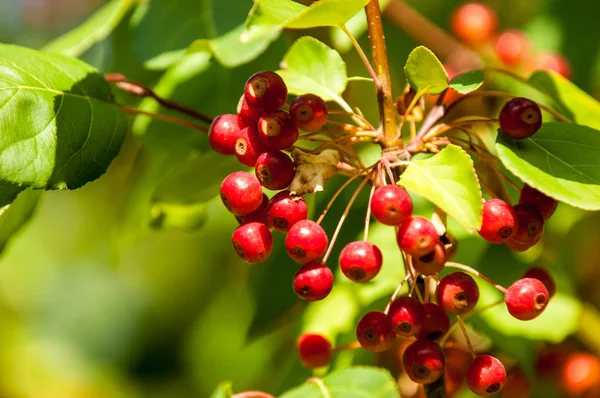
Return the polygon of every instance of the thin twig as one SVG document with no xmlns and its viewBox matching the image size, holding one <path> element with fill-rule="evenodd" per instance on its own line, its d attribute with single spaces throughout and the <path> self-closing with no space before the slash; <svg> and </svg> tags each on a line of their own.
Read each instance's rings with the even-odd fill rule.
<svg viewBox="0 0 600 398">
<path fill-rule="evenodd" d="M 374 175 L 373 179 L 368 202 L 368 205 L 365 218 L 365 224 L 363 238 L 364 242 L 368 241 L 371 213 L 371 202 L 377 185 L 375 181 L 376 179 Z"/>
<path fill-rule="evenodd" d="M 461 269 L 475 275 L 480 278 L 484 280 L 492 285 L 497 289 L 502 292 L 506 294 L 507 291 L 508 290 L 501 285 L 495 282 L 478 271 L 471 267 L 466 265 L 454 262 L 446 262 L 445 266 L 454 268 Z"/>
<path fill-rule="evenodd" d="M 195 123 L 182 119 L 162 114 L 159 114 L 141 110 L 136 108 L 129 107 L 124 105 L 120 105 L 118 107 L 127 113 L 137 115 L 141 115 L 148 116 L 155 119 L 161 120 L 180 125 L 191 128 L 204 133 L 208 133 L 208 129 Z"/>
<path fill-rule="evenodd" d="M 397 287 L 392 295 L 389 300 L 384 311 L 385 314 L 388 314 L 391 306 L 393 302 L 398 296 L 405 283 L 410 279 L 411 279 L 411 275 L 407 273 L 406 275 Z"/>
<path fill-rule="evenodd" d="M 377 90 L 381 90 L 381 84 L 379 78 L 365 53 L 360 45 L 350 31 L 343 25 L 341 25 L 340 28 L 347 36 L 351 42 L 361 59 L 371 77 L 372 78 Z"/>
<path fill-rule="evenodd" d="M 468 347 L 473 359 L 477 358 L 476 357 L 476 354 L 473 348 L 471 341 L 469 337 L 465 326 L 462 319 L 461 319 L 460 315 L 456 315 L 457 322 L 460 327 Z"/>
</svg>

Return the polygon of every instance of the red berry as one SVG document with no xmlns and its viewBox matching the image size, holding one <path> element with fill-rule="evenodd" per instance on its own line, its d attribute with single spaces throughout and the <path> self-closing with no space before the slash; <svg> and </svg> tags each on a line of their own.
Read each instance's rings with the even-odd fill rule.
<svg viewBox="0 0 600 398">
<path fill-rule="evenodd" d="M 380 249 L 375 245 L 369 242 L 363 241 L 354 241 L 345 246 L 340 255 L 340 267 L 345 276 L 351 280 L 358 283 L 364 283 L 373 279 L 379 272 L 381 268 L 383 259 Z"/>
<path fill-rule="evenodd" d="M 516 140 L 528 138 L 536 133 L 542 125 L 542 114 L 540 108 L 537 103 L 526 98 L 518 97 L 507 101 L 501 110 L 499 116 L 500 129 L 505 134 L 511 138 Z"/>
<path fill-rule="evenodd" d="M 330 269 L 322 263 L 314 261 L 303 265 L 299 268 L 294 277 L 293 286 L 296 293 L 300 298 L 309 301 L 316 301 L 321 300 L 328 296 L 332 289 L 334 277 Z"/>
<path fill-rule="evenodd" d="M 536 69 L 549 70 L 557 73 L 568 79 L 572 78 L 571 77 L 571 66 L 569 62 L 565 57 L 560 54 L 551 52 L 539 54 L 536 58 Z"/>
<path fill-rule="evenodd" d="M 440 241 L 434 248 L 431 252 L 423 256 L 411 258 L 412 264 L 414 269 L 420 274 L 428 276 L 434 275 L 441 271 L 444 267 L 446 262 L 446 251 L 444 246 Z"/>
<path fill-rule="evenodd" d="M 246 127 L 241 130 L 235 145 L 235 153 L 239 161 L 246 166 L 254 167 L 259 156 L 266 151 L 266 149 L 263 144 L 254 128 Z"/>
<path fill-rule="evenodd" d="M 537 279 L 542 282 L 548 291 L 550 298 L 553 297 L 556 291 L 556 285 L 554 280 L 550 274 L 545 268 L 537 267 L 532 267 L 527 270 L 523 276 L 523 278 L 532 278 Z"/>
<path fill-rule="evenodd" d="M 249 106 L 256 111 L 264 112 L 275 111 L 284 105 L 287 97 L 287 88 L 282 78 L 277 73 L 270 71 L 263 71 L 256 73 L 250 77 L 246 83 L 244 91 L 245 98 Z"/>
<path fill-rule="evenodd" d="M 359 343 L 365 350 L 373 352 L 382 352 L 388 350 L 393 344 L 396 337 L 391 325 L 390 320 L 385 313 L 378 311 L 371 311 L 364 315 L 358 323 L 356 332 Z"/>
<path fill-rule="evenodd" d="M 558 204 L 556 200 L 527 185 L 525 185 L 521 191 L 519 199 L 519 204 L 530 204 L 536 207 L 542 216 L 545 222 L 554 214 Z"/>
<path fill-rule="evenodd" d="M 570 396 L 581 397 L 598 397 L 600 393 L 600 359 L 596 356 L 584 352 L 580 353 L 573 353 L 567 357 L 561 369 L 561 383 L 563 388 Z"/>
<path fill-rule="evenodd" d="M 371 200 L 371 212 L 376 220 L 386 225 L 400 225 L 412 215 L 413 205 L 410 195 L 403 188 L 393 185 L 385 185 L 376 189 Z"/>
<path fill-rule="evenodd" d="M 442 278 L 437 288 L 436 294 L 438 303 L 447 313 L 454 314 L 462 314 L 468 312 L 476 305 L 479 298 L 479 291 L 476 281 L 469 275 L 462 272 L 454 272 Z"/>
<path fill-rule="evenodd" d="M 316 260 L 323 255 L 327 248 L 328 240 L 326 233 L 320 225 L 311 220 L 301 220 L 293 225 L 289 230 L 285 240 L 285 246 L 288 253 L 295 261 L 302 264 Z"/>
<path fill-rule="evenodd" d="M 401 337 L 411 337 L 419 333 L 422 328 L 425 318 L 425 314 L 423 306 L 418 300 L 408 296 L 403 296 L 394 300 L 390 307 L 388 315 L 392 324 L 392 328 L 396 334 Z"/>
<path fill-rule="evenodd" d="M 517 319 L 522 320 L 531 320 L 537 317 L 543 312 L 547 305 L 550 297 L 548 291 L 544 285 L 540 280 L 533 278 L 523 278 L 512 284 L 508 289 L 505 295 L 505 303 L 510 314 Z"/>
<path fill-rule="evenodd" d="M 440 306 L 433 303 L 424 303 L 423 306 L 425 316 L 422 328 L 416 335 L 417 339 L 425 339 L 434 341 L 440 339 L 449 331 L 450 325 L 450 321 L 448 316 L 444 310 Z"/>
<path fill-rule="evenodd" d="M 331 362 L 332 354 L 332 344 L 324 337 L 322 335 L 305 333 L 300 336 L 297 340 L 297 348 L 300 360 L 303 365 L 308 368 L 318 368 L 326 366 Z"/>
<path fill-rule="evenodd" d="M 402 357 L 402 361 L 406 372 L 410 379 L 417 383 L 424 384 L 429 384 L 434 382 L 441 377 L 443 373 L 445 360 L 442 350 L 438 344 L 428 340 L 417 340 L 407 347 Z"/>
<path fill-rule="evenodd" d="M 326 105 L 322 98 L 313 94 L 306 94 L 297 97 L 291 104 L 290 111 L 293 120 L 296 126 L 301 129 L 307 131 L 315 131 L 324 126 L 328 118 L 328 113 Z"/>
<path fill-rule="evenodd" d="M 249 263 L 258 263 L 264 261 L 270 256 L 272 248 L 272 235 L 268 228 L 265 224 L 257 222 L 250 222 L 240 226 L 233 232 L 232 241 L 235 251 L 241 259 Z"/>
<path fill-rule="evenodd" d="M 301 197 L 291 197 L 289 191 L 282 191 L 275 195 L 271 200 L 269 204 L 267 213 L 268 219 L 271 225 L 280 231 L 288 231 L 296 222 L 307 219 L 308 211 L 306 203 Z"/>
<path fill-rule="evenodd" d="M 531 243 L 532 245 L 538 242 L 542 237 L 544 229 L 544 221 L 542 216 L 535 206 L 528 204 L 519 204 L 513 207 L 517 218 L 518 229 L 511 237 L 508 241 L 514 241 L 528 244 Z"/>
<path fill-rule="evenodd" d="M 240 132 L 237 115 L 229 114 L 224 114 L 216 117 L 211 124 L 208 135 L 209 143 L 212 149 L 216 152 L 225 155 L 231 155 L 235 154 L 235 144 Z"/>
<path fill-rule="evenodd" d="M 299 136 L 299 132 L 298 129 L 291 119 L 290 114 L 284 111 L 272 112 L 261 117 L 258 122 L 258 132 L 261 139 L 266 147 L 271 150 L 282 150 L 291 147 L 297 140 Z"/>
<path fill-rule="evenodd" d="M 245 216 L 235 216 L 239 223 L 243 224 L 251 222 L 259 222 L 264 224 L 268 227 L 271 225 L 267 217 L 267 212 L 269 204 L 269 199 L 267 195 L 263 193 L 263 198 L 261 203 L 258 209 L 249 214 Z"/>
<path fill-rule="evenodd" d="M 476 2 L 462 4 L 451 16 L 450 24 L 453 32 L 459 39 L 469 44 L 478 44 L 486 42 L 493 34 L 496 28 L 497 20 L 494 10 L 482 3 Z"/>
<path fill-rule="evenodd" d="M 502 33 L 498 38 L 496 42 L 495 50 L 498 57 L 504 64 L 512 66 L 516 65 L 522 62 L 526 55 L 528 54 L 530 45 L 527 39 L 522 32 L 514 30 L 510 30 Z"/>
<path fill-rule="evenodd" d="M 491 243 L 501 243 L 516 233 L 518 225 L 517 224 L 517 218 L 512 206 L 500 199 L 491 199 L 484 203 L 482 212 L 483 220 L 481 228 L 478 232 L 482 238 Z"/>
<path fill-rule="evenodd" d="M 419 216 L 415 216 L 409 218 L 403 223 L 398 231 L 397 238 L 397 242 L 400 248 L 409 255 L 417 257 L 423 256 L 431 252 L 439 242 L 439 237 L 434 225 L 428 220 Z"/>
<path fill-rule="evenodd" d="M 258 209 L 263 200 L 263 192 L 259 181 L 255 176 L 247 172 L 242 171 L 238 171 L 232 173 L 225 178 L 222 183 L 220 189 L 220 195 L 223 202 L 227 209 L 235 215 L 242 216 L 248 215 Z"/>
<path fill-rule="evenodd" d="M 480 396 L 487 396 L 499 392 L 503 387 L 506 380 L 506 371 L 504 365 L 495 357 L 488 355 L 481 355 L 474 359 L 470 364 L 466 372 L 466 378 L 467 384 L 472 392 Z"/>
<path fill-rule="evenodd" d="M 250 108 L 243 94 L 238 103 L 237 109 L 238 123 L 240 129 L 247 127 L 251 128 L 256 129 L 258 124 L 259 119 L 262 115 L 262 113 L 256 111 Z"/>
<path fill-rule="evenodd" d="M 279 190 L 287 188 L 291 183 L 294 177 L 295 169 L 295 165 L 291 158 L 286 154 L 280 151 L 271 151 L 261 154 L 258 158 L 255 165 L 255 173 L 257 178 L 264 187 L 271 190 Z"/>
</svg>

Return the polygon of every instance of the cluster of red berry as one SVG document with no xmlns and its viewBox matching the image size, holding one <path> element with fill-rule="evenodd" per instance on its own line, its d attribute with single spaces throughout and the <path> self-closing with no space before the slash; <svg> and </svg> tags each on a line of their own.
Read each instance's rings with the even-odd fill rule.
<svg viewBox="0 0 600 398">
<path fill-rule="evenodd" d="M 532 44 L 524 32 L 515 29 L 511 29 L 495 34 L 498 23 L 495 11 L 484 3 L 476 2 L 470 2 L 462 5 L 455 10 L 450 19 L 450 25 L 453 32 L 463 42 L 486 55 L 486 46 L 492 46 L 495 54 L 502 64 L 512 67 L 521 67 L 525 70 L 543 69 L 555 71 L 567 78 L 571 78 L 571 68 L 567 59 L 560 54 L 553 52 L 545 52 L 535 53 Z"/>
</svg>

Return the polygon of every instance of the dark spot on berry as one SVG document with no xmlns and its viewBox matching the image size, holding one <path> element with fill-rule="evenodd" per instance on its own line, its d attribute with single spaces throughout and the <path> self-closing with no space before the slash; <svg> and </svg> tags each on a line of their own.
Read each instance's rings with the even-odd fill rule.
<svg viewBox="0 0 600 398">
<path fill-rule="evenodd" d="M 546 295 L 542 293 L 538 293 L 535 297 L 534 299 L 535 303 L 535 308 L 538 309 L 543 309 L 544 307 L 547 303 L 547 299 Z"/>
<path fill-rule="evenodd" d="M 434 331 L 426 335 L 427 339 L 434 341 L 440 338 L 444 334 L 442 331 L 436 330 L 438 331 Z"/>
<path fill-rule="evenodd" d="M 428 263 L 434 260 L 435 254 L 435 250 L 434 250 L 429 253 L 423 256 L 419 257 L 419 259 L 421 262 Z"/>
<path fill-rule="evenodd" d="M 513 231 L 512 227 L 508 226 L 507 226 L 500 228 L 500 230 L 498 232 L 498 236 L 499 236 L 504 239 L 505 238 L 507 238 L 512 235 Z"/>
<path fill-rule="evenodd" d="M 352 280 L 357 282 L 361 281 L 365 278 L 366 274 L 364 270 L 362 268 L 358 267 L 350 267 L 348 271 L 349 276 Z"/>
<path fill-rule="evenodd" d="M 524 122 L 530 125 L 532 125 L 538 123 L 540 116 L 538 112 L 534 109 L 528 108 L 530 109 L 527 109 L 522 113 L 521 118 Z"/>
<path fill-rule="evenodd" d="M 310 295 L 311 291 L 311 289 L 307 286 L 303 286 L 303 287 L 299 289 L 299 291 L 300 295 L 305 296 L 306 296 Z"/>
<path fill-rule="evenodd" d="M 364 336 L 365 338 L 369 343 L 376 344 L 378 340 L 378 336 L 376 332 L 372 329 L 369 329 L 364 332 Z"/>
<path fill-rule="evenodd" d="M 527 227 L 528 235 L 528 236 L 533 237 L 537 236 L 542 227 L 541 223 L 537 220 L 531 220 L 528 224 L 528 229 Z"/>
<path fill-rule="evenodd" d="M 461 292 L 456 293 L 454 297 L 454 301 L 455 307 L 459 308 L 460 309 L 468 307 L 469 303 L 469 296 L 463 291 L 459 291 Z"/>
<path fill-rule="evenodd" d="M 292 252 L 295 258 L 302 259 L 306 257 L 306 252 L 303 248 L 296 246 L 294 248 L 293 246 Z"/>
<path fill-rule="evenodd" d="M 268 185 L 273 183 L 270 171 L 268 168 L 261 165 L 260 167 L 259 165 L 257 169 L 258 173 L 258 177 L 260 181 Z"/>
<path fill-rule="evenodd" d="M 412 330 L 412 326 L 410 323 L 406 322 L 401 322 L 397 327 L 398 330 L 402 333 L 406 334 L 410 334 Z"/>
<path fill-rule="evenodd" d="M 235 145 L 235 150 L 236 154 L 243 155 L 246 153 L 248 146 L 246 140 L 243 138 L 238 138 Z"/>
<path fill-rule="evenodd" d="M 296 119 L 303 122 L 311 120 L 313 117 L 313 112 L 311 106 L 307 104 L 306 104 L 297 108 L 297 109 L 295 113 Z"/>
<path fill-rule="evenodd" d="M 501 386 L 501 384 L 499 383 L 493 383 L 493 384 L 489 386 L 486 390 L 486 392 L 491 393 L 489 394 L 494 393 L 500 390 Z"/>
<path fill-rule="evenodd" d="M 430 374 L 431 373 L 429 369 L 424 365 L 420 364 L 416 364 L 413 368 L 414 373 L 417 378 L 420 379 L 426 379 Z"/>
<path fill-rule="evenodd" d="M 284 218 L 274 218 L 272 221 L 273 224 L 279 229 L 280 229 L 284 230 L 288 228 L 289 224 Z"/>
<path fill-rule="evenodd" d="M 231 211 L 231 205 L 229 200 L 226 196 L 225 194 L 221 193 L 220 195 L 223 203 L 228 210 Z"/>
<path fill-rule="evenodd" d="M 440 241 L 443 245 L 447 245 L 451 243 L 452 243 L 447 236 L 447 235 L 445 232 L 444 234 L 440 236 Z"/>
<path fill-rule="evenodd" d="M 269 85 L 268 80 L 262 77 L 257 77 L 250 82 L 249 87 L 250 94 L 255 97 L 258 98 L 262 97 L 267 90 Z"/>
<path fill-rule="evenodd" d="M 425 248 L 430 246 L 431 244 L 431 240 L 429 236 L 421 236 L 418 240 L 418 247 L 421 248 Z"/>
<path fill-rule="evenodd" d="M 239 242 L 234 242 L 234 248 L 237 253 L 242 259 L 246 259 L 243 247 Z"/>
</svg>

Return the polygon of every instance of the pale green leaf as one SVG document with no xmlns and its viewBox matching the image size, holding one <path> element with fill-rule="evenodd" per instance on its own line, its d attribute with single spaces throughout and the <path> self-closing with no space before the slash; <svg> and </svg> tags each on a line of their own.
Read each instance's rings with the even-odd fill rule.
<svg viewBox="0 0 600 398">
<path fill-rule="evenodd" d="M 224 382 L 221 382 L 217 388 L 212 394 L 209 398 L 229 398 L 233 395 L 232 390 L 232 383 L 228 381 Z"/>
<path fill-rule="evenodd" d="M 501 133 L 498 134 L 496 146 L 499 157 L 506 168 L 526 183 L 549 196 L 573 206 L 588 210 L 600 210 L 600 141 L 600 131 L 591 128 L 570 123 L 559 123 L 554 122 L 543 124 L 539 131 L 531 137 L 523 140 L 514 140 Z"/>
<path fill-rule="evenodd" d="M 278 397 L 280 398 L 387 398 L 399 398 L 399 393 L 397 383 L 388 371 L 380 368 L 362 367 L 354 367 L 334 372 L 321 379 L 321 383 L 311 382 L 291 390 Z"/>
<path fill-rule="evenodd" d="M 483 84 L 484 80 L 484 73 L 481 71 L 472 71 L 457 76 L 452 79 L 449 84 L 451 88 L 461 94 L 467 94 L 478 89 Z"/>
<path fill-rule="evenodd" d="M 409 83 L 417 92 L 431 94 L 439 94 L 448 87 L 448 76 L 442 64 L 432 51 L 423 46 L 419 46 L 410 53 L 406 64 L 404 68 L 406 78 Z"/>
<path fill-rule="evenodd" d="M 275 32 L 246 42 L 241 42 L 241 35 L 244 30 L 244 25 L 242 24 L 235 29 L 221 36 L 209 41 L 211 50 L 218 61 L 225 66 L 230 67 L 234 67 L 252 60 L 264 52 L 271 43 L 274 40 L 279 36 L 279 32 Z"/>
<path fill-rule="evenodd" d="M 464 150 L 454 145 L 449 145 L 431 158 L 413 161 L 401 176 L 399 184 L 412 191 L 426 198 L 444 211 L 467 229 L 477 230 L 481 227 L 482 196 L 480 187 L 474 169 L 472 160 Z"/>
<path fill-rule="evenodd" d="M 575 85 L 571 81 L 552 71 L 536 71 L 529 77 L 529 83 L 548 95 L 555 101 L 558 106 L 558 110 L 570 119 L 580 124 L 588 126 L 596 129 L 600 129 L 600 103 L 595 99 Z"/>
<path fill-rule="evenodd" d="M 84 22 L 75 28 L 61 36 L 53 40 L 42 49 L 51 52 L 56 52 L 75 57 L 81 55 L 95 44 L 107 38 L 130 10 L 139 3 L 139 0 L 113 0 L 105 5 L 97 11 Z"/>
<path fill-rule="evenodd" d="M 46 53 L 9 45 L 0 45 L 0 149 L 0 181 L 5 194 L 5 187 L 23 189 L 27 187 L 49 189 L 73 189 L 78 188 L 102 175 L 118 152 L 128 126 L 124 113 L 114 104 L 110 86 L 96 70 L 83 62 L 57 54 Z"/>
</svg>

